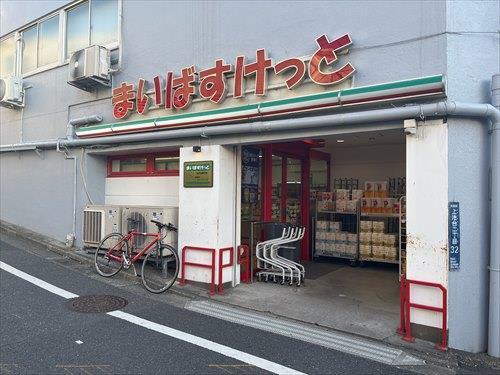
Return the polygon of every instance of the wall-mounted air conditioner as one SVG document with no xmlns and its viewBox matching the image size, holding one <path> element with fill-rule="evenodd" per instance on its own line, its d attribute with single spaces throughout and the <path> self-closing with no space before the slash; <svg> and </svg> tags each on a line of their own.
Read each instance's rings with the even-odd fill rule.
<svg viewBox="0 0 500 375">
<path fill-rule="evenodd" d="M 100 242 L 107 234 L 114 233 L 122 233 L 122 225 L 121 216 L 122 208 L 118 206 L 106 205 L 89 205 L 84 209 L 83 216 L 83 242 L 85 247 L 97 247 Z"/>
<path fill-rule="evenodd" d="M 11 109 L 20 108 L 24 107 L 24 101 L 23 82 L 21 77 L 13 76 L 8 77 L 0 79 L 0 105 Z"/>
<path fill-rule="evenodd" d="M 90 91 L 99 86 L 110 86 L 110 51 L 103 47 L 94 45 L 78 51 L 74 52 L 71 57 L 69 63 L 69 72 L 68 83 L 83 90 Z"/>
<path fill-rule="evenodd" d="M 177 227 L 178 225 L 178 207 L 160 207 L 138 206 L 124 206 L 122 209 L 122 231 L 125 233 L 130 230 L 134 229 L 141 232 L 153 233 L 157 233 L 157 227 L 149 220 L 157 220 L 165 224 L 171 223 Z M 177 249 L 177 232 L 168 232 L 167 236 L 162 242 L 171 246 Z M 143 237 L 137 239 L 136 246 L 141 246 L 150 239 Z M 133 221 L 128 220 L 130 217 Z"/>
</svg>

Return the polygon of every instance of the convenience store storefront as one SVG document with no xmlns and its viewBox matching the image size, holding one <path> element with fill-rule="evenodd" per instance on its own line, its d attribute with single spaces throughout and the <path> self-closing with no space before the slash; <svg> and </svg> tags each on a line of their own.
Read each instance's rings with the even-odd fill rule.
<svg viewBox="0 0 500 375">
<path fill-rule="evenodd" d="M 348 60 L 347 47 L 352 43 L 348 34 L 331 41 L 325 34 L 316 40 L 318 50 L 308 59 L 293 58 L 278 62 L 273 68 L 265 50 L 257 50 L 254 63 L 244 65 L 244 59 L 237 58 L 233 79 L 227 82 L 222 77 L 228 66 L 218 59 L 213 70 L 200 72 L 199 97 L 193 100 L 194 87 L 189 81 L 194 73 L 191 68 L 183 69 L 181 78 L 175 78 L 169 71 L 164 84 L 156 76 L 148 92 L 146 80 L 140 79 L 134 92 L 134 84 L 124 82 L 113 90 L 113 114 L 118 121 L 135 111 L 133 120 L 76 128 L 76 136 L 86 142 L 104 137 L 138 137 L 133 146 L 122 146 L 124 154 L 115 149 L 110 157 L 114 160 L 134 159 L 134 155 L 179 155 L 178 171 L 171 171 L 168 187 L 178 185 L 179 227 L 178 251 L 191 247 L 216 249 L 216 269 L 222 264 L 233 264 L 222 269 L 220 275 L 211 275 L 209 269 L 186 267 L 183 277 L 188 280 L 210 284 L 240 284 L 240 266 L 237 252 L 220 254 L 222 249 L 250 246 L 252 271 L 259 271 L 255 261 L 255 242 L 261 241 L 253 227 L 256 223 L 281 223 L 306 229 L 294 258 L 299 262 L 321 261 L 322 273 L 334 278 L 335 260 L 348 258 L 352 265 L 357 265 L 363 248 L 364 259 L 399 264 L 399 251 L 386 254 L 383 240 L 376 241 L 377 252 L 375 257 L 371 220 L 361 220 L 362 198 L 371 203 L 388 197 L 388 186 L 380 190 L 381 196 L 363 192 L 365 184 L 380 181 L 387 186 L 389 177 L 405 179 L 405 141 L 402 118 L 378 124 L 366 120 L 330 122 L 327 116 L 338 111 L 356 112 L 357 106 L 363 111 L 387 105 L 439 100 L 445 97 L 445 78 L 441 75 L 417 78 L 362 87 L 354 87 L 355 68 Z M 341 146 L 357 146 L 368 149 L 368 158 L 379 157 L 394 145 L 400 145 L 394 162 L 400 167 L 397 174 L 384 170 L 382 165 L 373 167 L 380 172 L 363 174 L 335 164 L 348 149 Z M 186 165 L 208 168 L 211 175 L 210 184 L 188 182 Z M 388 271 L 391 284 L 391 309 L 397 309 L 399 294 L 398 266 Z M 150 145 L 138 142 L 151 140 L 164 129 L 172 135 L 169 145 Z M 211 262 L 208 254 L 186 251 L 187 262 L 206 264 Z M 135 196 L 150 196 L 154 194 L 146 187 L 153 175 L 146 173 L 142 193 L 140 183 L 133 183 Z M 122 192 L 107 195 L 106 204 L 124 204 Z M 175 113 L 160 117 L 144 116 L 148 108 L 152 111 L 162 108 Z M 107 192 L 118 185 L 122 191 L 125 185 L 108 175 Z M 433 276 L 441 284 L 446 280 L 443 270 L 438 267 Z M 423 290 L 420 295 L 440 301 L 439 293 Z M 400 248 L 398 239 L 392 221 L 392 249 Z M 192 144 L 184 144 L 182 139 L 196 133 L 200 138 Z M 386 235 L 391 220 L 382 219 L 380 234 Z M 434 315 L 432 324 L 438 328 L 442 322 Z M 365 271 L 359 268 L 358 283 Z M 223 104 L 221 95 L 230 92 Z M 362 244 L 362 228 L 367 230 Z M 227 131 L 227 140 L 219 138 Z M 379 215 L 383 213 L 374 210 L 370 214 Z M 353 276 L 345 274 L 346 282 Z M 165 178 L 168 173 L 158 173 Z M 180 148 L 171 145 L 182 144 Z"/>
<path fill-rule="evenodd" d="M 271 283 L 242 284 L 236 254 L 231 267 L 224 268 L 221 280 L 236 287 L 225 289 L 226 295 L 254 295 L 253 304 L 293 293 L 300 298 L 297 304 L 321 306 L 321 301 L 334 301 L 336 305 L 348 305 L 343 287 L 376 269 L 389 276 L 391 289 L 398 284 L 398 265 L 366 262 L 365 267 L 350 267 L 349 259 L 338 258 L 357 252 L 359 257 L 370 253 L 392 258 L 391 238 L 397 218 L 369 219 L 385 223 L 381 234 L 361 223 L 369 217 L 353 218 L 352 199 L 394 200 L 389 179 L 406 179 L 407 247 L 407 277 L 442 284 L 449 292 L 450 341 L 457 348 L 474 351 L 486 349 L 488 317 L 488 284 L 498 266 L 489 262 L 490 240 L 497 233 L 490 229 L 489 170 L 492 133 L 488 132 L 493 113 L 485 104 L 461 105 L 448 99 L 476 103 L 488 103 L 491 75 L 497 72 L 495 36 L 479 33 L 487 23 L 478 12 L 453 12 L 448 9 L 472 9 L 466 4 L 417 2 L 403 6 L 366 2 L 359 12 L 340 4 L 323 3 L 315 17 L 304 17 L 304 5 L 296 2 L 278 10 L 241 5 L 249 16 L 235 19 L 233 6 L 219 6 L 214 16 L 225 29 L 213 29 L 203 7 L 193 6 L 194 27 L 183 29 L 183 37 L 174 42 L 157 29 L 167 13 L 176 26 L 187 10 L 158 2 L 153 7 L 124 2 L 123 42 L 127 48 L 113 51 L 113 88 L 102 87 L 94 95 L 67 85 L 67 64 L 26 78 L 29 87 L 24 115 L 2 109 L 2 138 L 6 145 L 2 145 L 2 168 L 10 177 L 2 180 L 2 218 L 63 241 L 69 232 L 80 246 L 83 238 L 80 213 L 91 199 L 98 205 L 179 206 L 179 247 L 198 246 L 220 249 L 249 243 L 249 223 L 257 221 L 286 222 L 305 227 L 307 232 L 300 245 L 300 260 L 308 266 L 306 287 L 287 288 Z M 460 202 L 462 248 L 460 270 L 451 269 L 448 203 Z M 214 163 L 211 187 L 184 187 L 186 163 Z M 440 332 L 441 314 L 413 309 L 411 322 Z M 415 286 L 412 301 L 441 306 L 441 292 Z M 255 167 L 244 161 L 246 150 L 259 151 L 258 181 L 244 179 L 243 169 Z M 359 197 L 367 182 L 387 183 L 387 193 Z M 103 123 L 76 127 L 76 137 L 66 120 L 102 116 Z M 209 284 L 211 275 L 203 269 L 187 268 L 186 279 Z M 356 291 L 371 291 L 378 286 L 358 283 Z M 308 299 L 316 281 L 324 293 Z M 374 311 L 356 318 L 361 323 L 379 315 Z M 205 255 L 191 253 L 190 260 L 207 262 Z M 471 26 L 473 37 L 452 25 Z M 49 223 L 38 220 L 50 211 L 55 221 Z M 136 31 L 139 26 L 147 26 L 148 39 Z M 322 318 L 305 311 L 302 315 L 319 322 Z M 452 22 L 464 14 L 474 14 L 464 22 Z M 353 31 L 353 42 L 342 30 Z M 394 22 L 387 22 L 387 14 L 395 14 Z M 84 179 L 72 176 L 83 169 Z M 248 38 L 248 29 L 256 33 L 256 38 Z M 363 293 L 353 295 L 353 299 L 364 299 Z M 202 29 L 207 40 L 198 40 Z M 367 211 L 375 215 L 391 213 Z M 398 322 L 393 318 L 391 332 Z"/>
</svg>

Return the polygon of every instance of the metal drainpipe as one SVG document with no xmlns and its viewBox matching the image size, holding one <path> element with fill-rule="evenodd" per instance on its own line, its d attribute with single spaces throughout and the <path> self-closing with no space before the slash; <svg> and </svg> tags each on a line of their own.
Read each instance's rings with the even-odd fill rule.
<svg viewBox="0 0 500 375">
<path fill-rule="evenodd" d="M 471 104 L 450 101 L 400 107 L 320 116 L 278 120 L 272 120 L 258 121 L 249 123 L 189 128 L 140 133 L 92 138 L 64 139 L 60 141 L 60 146 L 71 147 L 98 145 L 108 145 L 138 142 L 158 141 L 176 138 L 198 138 L 202 136 L 214 137 L 233 134 L 257 133 L 275 131 L 287 131 L 299 129 L 315 129 L 324 127 L 404 120 L 404 119 L 425 117 L 462 116 L 488 118 L 492 121 L 500 120 L 500 111 L 490 104 Z M 56 149 L 57 140 L 29 142 L 19 144 L 0 145 L 0 152 L 6 152 L 38 148 L 43 149 Z"/>
<path fill-rule="evenodd" d="M 99 115 L 90 115 L 92 116 L 88 116 L 75 119 L 69 120 L 67 126 L 66 136 L 68 140 L 73 140 L 75 137 L 75 127 L 94 123 L 98 123 L 102 121 L 103 117 Z"/>
<path fill-rule="evenodd" d="M 73 206 L 72 229 L 72 233 L 69 233 L 66 238 L 66 244 L 69 248 L 73 246 L 76 238 L 76 226 L 77 204 L 77 159 L 76 155 L 70 155 L 65 145 L 65 150 L 61 150 L 60 147 L 62 140 L 57 139 L 56 144 L 56 151 L 64 154 L 67 160 L 73 160 Z M 99 115 L 93 115 L 84 117 L 70 120 L 67 125 L 66 140 L 73 140 L 74 136 L 75 126 L 101 122 L 103 118 Z"/>
<path fill-rule="evenodd" d="M 72 233 L 69 233 L 66 238 L 66 244 L 68 247 L 72 247 L 76 238 L 76 209 L 77 203 L 76 205 L 77 197 L 77 157 L 74 155 L 69 155 L 68 150 L 61 150 L 59 142 L 57 140 L 56 151 L 64 154 L 66 159 L 68 160 L 72 159 L 74 164 L 73 177 L 73 208 Z"/>
<path fill-rule="evenodd" d="M 489 266 L 490 276 L 489 321 L 488 354 L 494 357 L 500 357 L 500 218 L 499 220 L 500 212 L 500 120 L 498 117 L 492 122 L 491 139 L 491 146 L 492 150 L 491 159 L 491 221 L 490 264 Z M 492 105 L 500 111 L 500 73 L 492 77 L 491 91 L 492 93 Z"/>
</svg>

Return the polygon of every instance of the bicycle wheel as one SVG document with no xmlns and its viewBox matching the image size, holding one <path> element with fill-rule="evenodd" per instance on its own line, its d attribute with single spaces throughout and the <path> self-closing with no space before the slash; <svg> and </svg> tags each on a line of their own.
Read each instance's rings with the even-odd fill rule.
<svg viewBox="0 0 500 375">
<path fill-rule="evenodd" d="M 118 233 L 111 233 L 102 240 L 95 252 L 95 268 L 99 274 L 105 277 L 110 277 L 118 273 L 123 268 L 123 255 L 128 253 L 128 242 L 123 240 L 124 236 Z"/>
<path fill-rule="evenodd" d="M 167 245 L 161 245 L 161 250 L 157 247 L 149 251 L 143 262 L 141 275 L 143 284 L 147 290 L 153 293 L 160 293 L 164 292 L 172 286 L 176 280 L 179 270 L 179 259 L 175 249 Z"/>
</svg>

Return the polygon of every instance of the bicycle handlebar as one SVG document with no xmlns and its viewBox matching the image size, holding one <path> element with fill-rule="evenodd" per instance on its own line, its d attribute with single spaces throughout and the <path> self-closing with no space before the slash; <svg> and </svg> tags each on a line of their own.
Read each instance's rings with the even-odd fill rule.
<svg viewBox="0 0 500 375">
<path fill-rule="evenodd" d="M 166 224 L 164 224 L 159 221 L 155 220 L 151 220 L 152 223 L 156 224 L 159 229 L 166 228 L 167 230 L 176 232 L 177 230 L 177 229 L 174 225 L 170 223 Z"/>
</svg>

